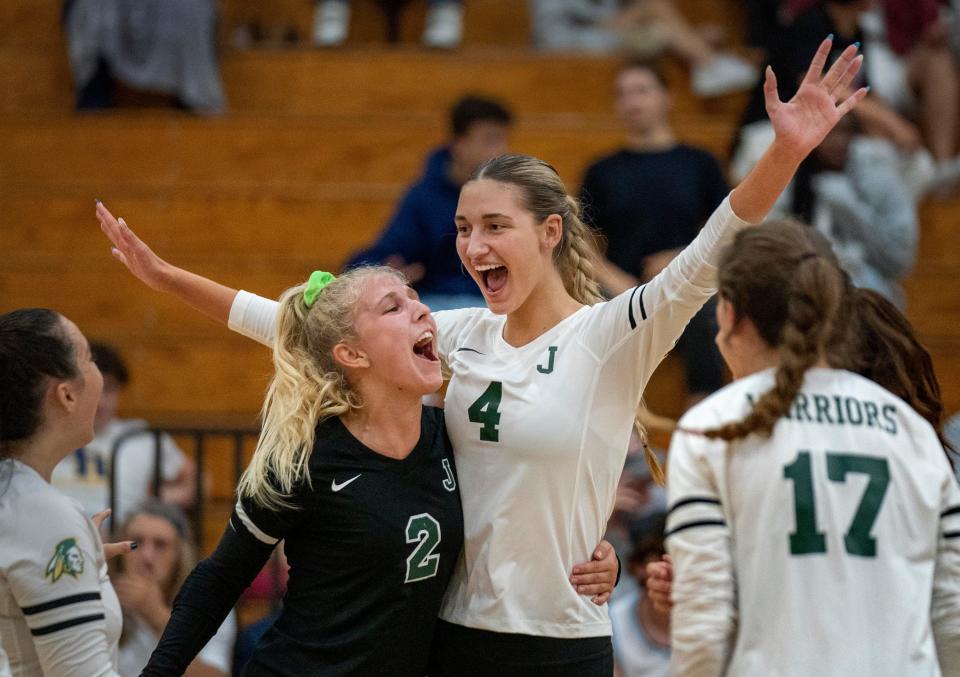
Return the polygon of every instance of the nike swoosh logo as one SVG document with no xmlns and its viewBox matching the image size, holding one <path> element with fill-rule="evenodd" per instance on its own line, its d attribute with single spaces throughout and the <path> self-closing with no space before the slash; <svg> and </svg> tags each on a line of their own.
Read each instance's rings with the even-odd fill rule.
<svg viewBox="0 0 960 677">
<path fill-rule="evenodd" d="M 332 492 L 338 492 L 354 481 L 360 477 L 362 473 L 349 479 L 342 483 L 338 484 L 335 479 L 332 480 L 331 487 Z"/>
<path fill-rule="evenodd" d="M 454 352 L 465 352 L 463 351 L 476 353 L 480 355 L 485 355 L 485 354 L 475 349 L 467 347 L 462 347 L 458 349 Z"/>
</svg>

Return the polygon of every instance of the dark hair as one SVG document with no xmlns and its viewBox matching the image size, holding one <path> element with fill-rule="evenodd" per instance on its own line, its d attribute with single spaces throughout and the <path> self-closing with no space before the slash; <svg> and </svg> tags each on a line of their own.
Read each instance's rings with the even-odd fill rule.
<svg viewBox="0 0 960 677">
<path fill-rule="evenodd" d="M 41 424 L 43 404 L 48 379 L 66 379 L 76 377 L 79 373 L 76 363 L 74 349 L 64 329 L 61 316 L 52 310 L 41 308 L 18 309 L 0 316 L 0 458 L 5 454 L 5 448 L 9 442 L 26 439 L 33 435 Z"/>
<path fill-rule="evenodd" d="M 909 321 L 893 303 L 876 291 L 858 288 L 853 290 L 852 321 L 847 324 L 850 369 L 871 380 L 902 399 L 933 426 L 945 449 L 953 450 L 943 433 L 944 408 L 939 385 L 930 354 L 918 339 Z"/>
<path fill-rule="evenodd" d="M 500 102 L 494 99 L 481 96 L 469 95 L 461 98 L 450 109 L 450 123 L 452 136 L 458 137 L 467 133 L 472 125 L 479 122 L 494 122 L 509 126 L 514 118 L 508 108 Z"/>
<path fill-rule="evenodd" d="M 731 303 L 737 321 L 748 317 L 765 343 L 779 350 L 779 363 L 775 373 L 773 388 L 760 397 L 745 418 L 704 432 L 707 437 L 732 441 L 754 433 L 769 435 L 777 421 L 788 412 L 802 384 L 805 372 L 835 343 L 834 321 L 849 295 L 849 283 L 826 239 L 814 229 L 796 222 L 783 221 L 741 231 L 721 255 L 718 274 L 720 296 Z"/>
<path fill-rule="evenodd" d="M 639 58 L 634 58 L 624 62 L 617 70 L 617 77 L 629 71 L 636 70 L 641 70 L 650 73 L 663 89 L 669 90 L 669 82 L 662 68 L 655 62 L 647 59 Z"/>
<path fill-rule="evenodd" d="M 120 354 L 112 345 L 98 341 L 90 341 L 90 348 L 93 360 L 104 377 L 112 377 L 119 385 L 123 386 L 129 384 L 129 373 L 125 362 Z"/>
</svg>

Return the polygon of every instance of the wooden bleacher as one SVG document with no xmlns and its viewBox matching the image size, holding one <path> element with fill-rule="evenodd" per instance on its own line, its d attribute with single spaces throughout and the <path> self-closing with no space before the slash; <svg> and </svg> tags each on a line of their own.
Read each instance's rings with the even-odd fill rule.
<svg viewBox="0 0 960 677">
<path fill-rule="evenodd" d="M 483 92 L 503 98 L 519 113 L 513 148 L 549 159 L 573 187 L 589 160 L 619 144 L 622 132 L 610 109 L 611 80 L 618 63 L 616 58 L 538 55 L 529 48 L 526 4 L 515 0 L 467 0 L 465 47 L 453 54 L 423 51 L 418 45 L 424 2 L 411 3 L 398 46 L 382 44 L 384 24 L 372 0 L 356 0 L 349 44 L 341 50 L 287 49 L 222 50 L 222 70 L 230 106 L 228 116 L 209 119 L 157 108 L 78 115 L 72 111 L 72 87 L 59 20 L 60 3 L 54 0 L 6 0 L 0 4 L 0 225 L 0 311 L 41 304 L 62 310 L 90 336 L 115 342 L 130 360 L 134 379 L 123 401 L 123 413 L 160 422 L 197 415 L 206 421 L 221 416 L 254 420 L 271 369 L 269 352 L 137 283 L 112 257 L 93 215 L 94 198 L 101 198 L 168 259 L 224 282 L 273 296 L 317 268 L 337 269 L 350 252 L 376 235 L 405 186 L 418 175 L 426 153 L 444 139 L 446 107 L 462 92 Z M 918 271 L 907 281 L 910 314 L 934 354 L 949 412 L 960 410 L 960 246 L 953 234 L 960 201 L 925 205 Z M 725 157 L 743 96 L 703 102 L 689 94 L 684 71 L 674 65 L 668 70 L 675 85 L 675 122 L 682 137 Z M 306 40 L 313 10 L 306 0 L 224 0 L 221 33 L 226 46 L 235 25 L 250 19 L 291 23 Z M 676 417 L 683 408 L 683 389 L 677 365 L 669 360 L 656 376 L 646 398 L 655 411 Z M 736 0 L 681 0 L 689 16 L 734 27 L 742 9 Z M 227 501 L 233 476 L 214 462 L 215 495 Z M 219 531 L 222 519 L 211 517 L 211 534 Z"/>
</svg>

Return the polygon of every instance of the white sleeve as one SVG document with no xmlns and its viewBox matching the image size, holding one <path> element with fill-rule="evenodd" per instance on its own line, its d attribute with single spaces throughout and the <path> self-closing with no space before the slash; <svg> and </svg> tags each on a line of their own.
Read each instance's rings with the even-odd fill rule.
<svg viewBox="0 0 960 677">
<path fill-rule="evenodd" d="M 668 457 L 668 484 L 669 506 L 665 538 L 667 549 L 673 560 L 674 578 L 672 594 L 674 603 L 671 620 L 671 666 L 673 674 L 689 677 L 711 677 L 723 674 L 728 661 L 736 628 L 737 616 L 730 531 L 712 471 L 701 453 L 712 445 L 720 444 L 692 434 L 679 432 L 674 435 Z"/>
<path fill-rule="evenodd" d="M 215 668 L 228 675 L 232 674 L 232 666 L 237 630 L 236 612 L 232 610 L 216 633 L 198 654 L 197 659 Z"/>
<path fill-rule="evenodd" d="M 638 387 L 641 391 L 664 356 L 671 350 L 691 319 L 717 290 L 717 267 L 722 250 L 738 232 L 750 224 L 736 216 L 731 207 L 729 195 L 716 209 L 698 235 L 665 269 L 648 283 L 626 291 L 606 303 L 598 304 L 583 336 L 584 343 L 603 362 L 615 351 L 628 350 L 622 371 L 628 371 L 636 376 Z"/>
<path fill-rule="evenodd" d="M 278 318 L 278 302 L 241 290 L 236 295 L 230 309 L 228 327 L 236 332 L 272 348 L 276 333 Z"/>
<path fill-rule="evenodd" d="M 25 618 L 44 674 L 62 677 L 96 677 L 117 675 L 113 659 L 113 651 L 106 633 L 106 613 L 101 595 L 100 566 L 102 544 L 90 521 L 65 502 L 38 504 L 35 510 L 25 510 L 17 524 L 19 534 L 14 536 L 17 542 L 27 545 L 30 551 L 13 563 L 5 573 L 11 591 Z"/>
<path fill-rule="evenodd" d="M 169 435 L 163 434 L 161 438 L 162 452 L 162 477 L 164 481 L 171 481 L 175 479 L 184 467 L 185 462 L 185 458 L 184 454 Z"/>
<path fill-rule="evenodd" d="M 960 489 L 952 472 L 948 469 L 944 484 L 940 525 L 940 533 L 934 577 L 931 610 L 931 618 L 940 666 L 944 675 L 960 675 Z"/>
</svg>

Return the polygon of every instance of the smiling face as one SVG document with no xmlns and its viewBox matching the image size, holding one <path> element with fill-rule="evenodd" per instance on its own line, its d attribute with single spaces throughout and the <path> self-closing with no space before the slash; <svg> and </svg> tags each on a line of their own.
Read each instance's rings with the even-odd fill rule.
<svg viewBox="0 0 960 677">
<path fill-rule="evenodd" d="M 480 288 L 490 310 L 498 314 L 507 314 L 519 309 L 547 274 L 557 274 L 552 261 L 552 252 L 562 235 L 562 221 L 558 215 L 553 215 L 542 223 L 537 223 L 535 215 L 523 206 L 520 188 L 489 179 L 469 181 L 461 190 L 456 216 L 457 238 L 457 251 L 463 265 Z"/>
<path fill-rule="evenodd" d="M 335 354 L 350 374 L 368 383 L 375 381 L 394 389 L 407 391 L 420 396 L 435 392 L 443 383 L 436 337 L 436 325 L 427 306 L 420 301 L 415 291 L 392 274 L 374 275 L 366 281 L 356 307 L 354 322 L 355 338 L 341 343 L 335 349 Z"/>
</svg>

